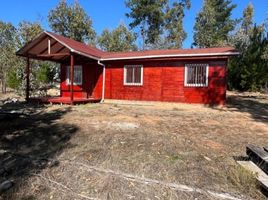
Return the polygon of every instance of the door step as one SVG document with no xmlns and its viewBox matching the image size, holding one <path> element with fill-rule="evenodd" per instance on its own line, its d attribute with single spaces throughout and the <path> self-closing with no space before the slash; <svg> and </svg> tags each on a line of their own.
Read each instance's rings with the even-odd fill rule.
<svg viewBox="0 0 268 200">
<path fill-rule="evenodd" d="M 246 152 L 250 160 L 254 163 L 268 175 L 268 154 L 267 147 L 265 147 L 265 148 L 252 145 L 248 145 L 246 148 Z"/>
<path fill-rule="evenodd" d="M 267 193 L 268 191 L 268 147 L 262 147 L 251 145 L 247 145 L 246 148 L 246 152 L 248 156 L 249 159 L 247 160 L 237 160 L 238 165 L 239 164 L 246 169 L 250 171 L 254 174 L 256 174 L 256 178 L 262 187 Z"/>
<path fill-rule="evenodd" d="M 256 164 L 251 161 L 237 161 L 238 165 L 239 164 L 246 169 L 250 171 L 254 174 L 256 174 L 256 178 L 263 188 L 267 191 L 268 191 L 268 175 L 261 170 Z"/>
</svg>

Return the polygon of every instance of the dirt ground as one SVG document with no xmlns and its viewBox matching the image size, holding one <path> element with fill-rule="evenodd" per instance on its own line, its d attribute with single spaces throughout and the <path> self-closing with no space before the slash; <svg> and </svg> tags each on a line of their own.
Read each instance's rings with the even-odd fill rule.
<svg viewBox="0 0 268 200">
<path fill-rule="evenodd" d="M 251 144 L 267 146 L 268 138 L 268 95 L 252 93 L 229 93 L 227 106 L 221 107 L 208 107 L 200 105 L 169 103 L 118 101 L 107 101 L 103 104 L 90 104 L 74 106 L 46 105 L 31 105 L 21 101 L 2 104 L 8 96 L 0 96 L 0 102 L 1 112 L 14 112 L 12 116 L 0 119 L 0 181 L 13 180 L 14 187 L 6 192 L 2 193 L 0 199 L 42 200 L 47 199 L 67 200 L 76 199 L 202 199 L 266 199 L 265 195 L 261 192 L 252 174 L 238 166 L 235 160 L 244 158 L 246 145 Z"/>
</svg>

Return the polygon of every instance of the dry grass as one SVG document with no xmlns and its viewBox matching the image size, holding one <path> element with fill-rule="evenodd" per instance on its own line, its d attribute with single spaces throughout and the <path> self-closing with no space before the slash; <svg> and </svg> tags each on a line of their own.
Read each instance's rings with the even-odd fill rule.
<svg viewBox="0 0 268 200">
<path fill-rule="evenodd" d="M 253 175 L 237 166 L 234 157 L 245 156 L 245 146 L 250 143 L 263 146 L 268 144 L 268 127 L 267 123 L 268 111 L 268 96 L 250 95 L 241 95 L 231 93 L 227 107 L 206 107 L 199 105 L 194 105 L 167 103 L 147 103 L 108 101 L 104 104 L 90 104 L 72 107 L 64 106 L 52 106 L 38 107 L 38 113 L 31 114 L 31 116 L 13 121 L 4 126 L 0 147 L 12 153 L 30 157 L 30 163 L 25 171 L 20 175 L 9 174 L 6 178 L 14 178 L 17 185 L 9 192 L 2 197 L 8 199 L 168 199 L 217 199 L 208 192 L 228 193 L 241 199 L 264 199 L 265 197 L 259 192 Z M 187 191 L 180 188 L 182 185 L 197 189 L 194 191 Z M 32 109 L 30 105 L 18 106 L 26 112 Z M 42 157 L 46 165 L 40 167 L 35 165 Z M 50 166 L 50 162 L 58 159 L 59 164 Z M 6 141 L 7 135 L 10 139 L 15 132 L 14 141 Z M 32 133 L 30 137 L 32 141 L 22 139 Z M 31 123 L 30 127 L 25 127 L 26 123 Z M 10 107 L 5 107 L 1 109 L 10 109 Z M 6 153 L 3 157 L 11 154 Z M 0 127 L 4 124 L 0 122 Z M 173 188 L 170 183 L 174 184 Z"/>
</svg>

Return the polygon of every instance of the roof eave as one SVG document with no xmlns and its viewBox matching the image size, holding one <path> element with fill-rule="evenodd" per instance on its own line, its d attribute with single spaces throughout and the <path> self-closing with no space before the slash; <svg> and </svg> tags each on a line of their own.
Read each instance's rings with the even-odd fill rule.
<svg viewBox="0 0 268 200">
<path fill-rule="evenodd" d="M 28 55 L 24 53 L 23 53 L 26 47 L 31 43 L 36 40 L 40 37 L 46 33 L 44 32 L 42 32 L 39 34 L 30 41 L 28 42 L 24 45 L 23 44 L 23 48 L 22 46 L 18 51 L 17 50 L 15 54 L 18 56 L 22 56 L 26 57 Z"/>
</svg>

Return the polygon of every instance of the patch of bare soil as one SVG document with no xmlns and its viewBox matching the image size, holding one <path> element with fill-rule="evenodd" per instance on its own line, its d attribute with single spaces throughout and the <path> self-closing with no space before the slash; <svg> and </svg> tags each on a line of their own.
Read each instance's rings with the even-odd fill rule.
<svg viewBox="0 0 268 200">
<path fill-rule="evenodd" d="M 245 156 L 245 146 L 250 143 L 256 145 L 267 146 L 268 136 L 268 99 L 267 95 L 258 96 L 254 95 L 230 93 L 226 107 L 209 107 L 198 105 L 166 103 L 157 103 L 108 101 L 104 104 L 90 104 L 71 107 L 67 106 L 39 106 L 27 105 L 22 102 L 8 105 L 3 105 L 0 110 L 18 109 L 27 114 L 13 120 L 0 122 L 0 152 L 1 166 L 7 166 L 6 172 L 1 176 L 0 181 L 9 180 L 14 180 L 14 187 L 1 195 L 3 199 L 133 199 L 263 199 L 267 198 L 259 191 L 253 175 L 239 167 L 234 160 L 236 156 Z"/>
</svg>

